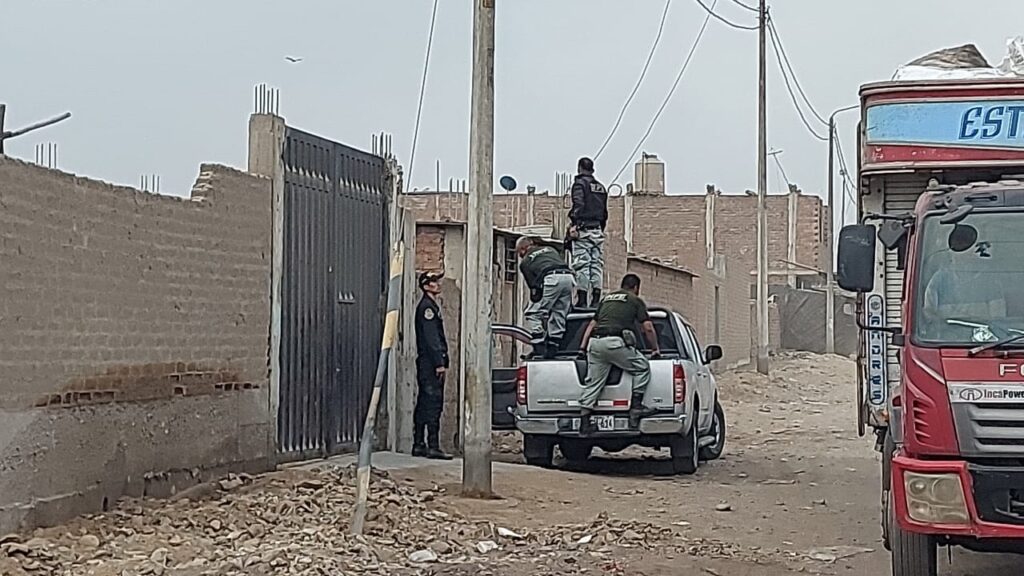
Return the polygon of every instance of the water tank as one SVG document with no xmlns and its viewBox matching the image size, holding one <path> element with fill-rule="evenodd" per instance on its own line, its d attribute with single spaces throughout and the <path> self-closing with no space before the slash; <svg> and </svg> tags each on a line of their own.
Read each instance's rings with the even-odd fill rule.
<svg viewBox="0 0 1024 576">
<path fill-rule="evenodd" d="M 641 159 L 635 164 L 635 171 L 634 188 L 636 194 L 659 195 L 665 195 L 665 164 L 654 154 L 643 153 Z"/>
</svg>

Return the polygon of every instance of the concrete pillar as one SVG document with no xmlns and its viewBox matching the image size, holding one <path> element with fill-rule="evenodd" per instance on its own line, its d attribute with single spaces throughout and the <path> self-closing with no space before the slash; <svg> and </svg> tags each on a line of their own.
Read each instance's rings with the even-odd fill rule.
<svg viewBox="0 0 1024 576">
<path fill-rule="evenodd" d="M 797 263 L 797 239 L 798 207 L 800 192 L 798 188 L 794 185 L 790 185 L 788 197 L 788 210 L 787 263 L 786 268 L 790 272 L 787 276 L 787 284 L 792 288 L 797 288 L 796 275 L 792 273 L 794 269 L 793 263 Z"/>
<path fill-rule="evenodd" d="M 273 432 L 269 438 L 268 457 L 276 465 L 278 429 L 277 417 L 280 395 L 280 366 L 282 311 L 281 289 L 283 274 L 283 261 L 285 166 L 283 157 L 286 139 L 286 124 L 283 118 L 275 115 L 255 114 L 250 117 L 249 128 L 248 172 L 266 177 L 272 180 L 272 239 L 271 311 L 268 402 Z"/>
<path fill-rule="evenodd" d="M 706 259 L 706 268 L 710 270 L 715 269 L 716 262 L 715 229 L 715 222 L 716 212 L 715 208 L 718 192 L 714 185 L 707 185 L 706 191 L 705 208 L 705 237 Z"/>
<path fill-rule="evenodd" d="M 624 218 L 624 236 L 627 254 L 634 254 L 634 196 L 631 191 L 627 191 L 623 196 Z"/>
</svg>

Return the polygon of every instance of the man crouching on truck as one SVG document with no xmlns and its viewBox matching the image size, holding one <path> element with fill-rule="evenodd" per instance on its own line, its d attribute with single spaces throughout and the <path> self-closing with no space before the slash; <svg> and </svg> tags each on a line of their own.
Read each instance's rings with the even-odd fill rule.
<svg viewBox="0 0 1024 576">
<path fill-rule="evenodd" d="M 580 434 L 585 436 L 596 432 L 596 427 L 590 417 L 607 382 L 611 368 L 615 366 L 632 376 L 632 393 L 629 414 L 629 426 L 637 430 L 641 419 L 653 415 L 656 411 L 643 405 L 644 394 L 651 380 L 651 370 L 649 361 L 640 351 L 634 329 L 639 324 L 652 350 L 652 357 L 657 359 L 661 355 L 656 332 L 644 301 L 639 296 L 641 280 L 636 274 L 627 274 L 622 281 L 620 290 L 607 295 L 601 299 L 594 317 L 586 328 L 580 348 L 587 353 L 588 373 L 580 401 L 581 411 Z"/>
</svg>

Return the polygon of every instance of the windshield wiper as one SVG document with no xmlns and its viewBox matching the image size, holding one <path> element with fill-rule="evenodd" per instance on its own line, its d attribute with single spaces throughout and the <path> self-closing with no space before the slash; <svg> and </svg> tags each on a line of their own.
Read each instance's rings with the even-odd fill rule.
<svg viewBox="0 0 1024 576">
<path fill-rule="evenodd" d="M 1017 342 L 1024 341 L 1024 333 L 1019 333 L 1019 334 L 997 341 L 978 346 L 969 350 L 967 355 L 973 356 L 992 349 L 1004 347 Z"/>
</svg>

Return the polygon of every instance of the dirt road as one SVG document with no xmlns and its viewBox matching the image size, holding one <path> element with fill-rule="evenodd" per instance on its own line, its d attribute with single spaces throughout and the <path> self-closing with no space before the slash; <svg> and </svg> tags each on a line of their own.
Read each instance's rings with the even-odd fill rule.
<svg viewBox="0 0 1024 576">
<path fill-rule="evenodd" d="M 806 574 L 881 576 L 889 574 L 888 556 L 878 539 L 878 461 L 869 439 L 856 437 L 853 418 L 853 364 L 844 359 L 802 355 L 777 360 L 770 380 L 743 371 L 720 376 L 720 388 L 731 430 L 725 459 L 706 465 L 693 478 L 669 475 L 657 452 L 599 454 L 581 469 L 540 470 L 516 463 L 515 438 L 498 439 L 505 463 L 495 465 L 495 487 L 500 499 L 480 501 L 458 498 L 459 462 L 439 464 L 400 458 L 387 474 L 376 478 L 367 535 L 356 538 L 346 534 L 353 496 L 353 479 L 345 459 L 315 464 L 312 469 L 286 470 L 256 478 L 234 477 L 198 489 L 171 502 L 123 502 L 113 512 L 25 535 L 0 536 L 0 574 L 22 576 L 44 574 L 95 576 L 175 576 L 360 574 L 365 575 L 532 576 L 548 574 L 771 576 Z M 1024 558 L 997 556 L 975 556 L 956 551 L 951 567 L 944 561 L 942 576 L 971 576 L 1023 573 Z"/>
</svg>

